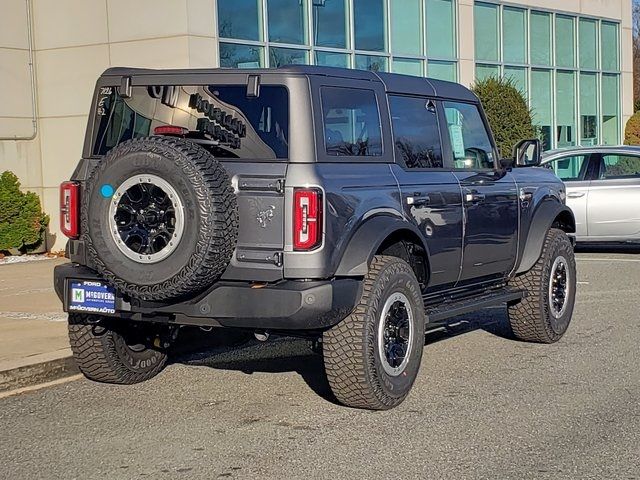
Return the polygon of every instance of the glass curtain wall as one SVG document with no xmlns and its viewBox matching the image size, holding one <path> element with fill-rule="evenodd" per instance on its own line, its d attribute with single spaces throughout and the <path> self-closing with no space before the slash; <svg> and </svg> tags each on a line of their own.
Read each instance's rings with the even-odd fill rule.
<svg viewBox="0 0 640 480">
<path fill-rule="evenodd" d="M 490 76 L 503 76 L 511 79 L 529 100 L 534 116 L 534 121 L 540 128 L 546 149 L 575 145 L 616 144 L 620 142 L 620 91 L 619 24 L 610 21 L 499 4 L 488 1 L 477 1 L 474 6 L 475 28 L 476 78 L 481 80 Z"/>
<path fill-rule="evenodd" d="M 457 81 L 457 59 L 456 0 L 217 0 L 220 43 L 220 66 L 239 68 L 275 67 L 287 64 L 309 63 L 319 65 L 394 72 Z"/>
</svg>

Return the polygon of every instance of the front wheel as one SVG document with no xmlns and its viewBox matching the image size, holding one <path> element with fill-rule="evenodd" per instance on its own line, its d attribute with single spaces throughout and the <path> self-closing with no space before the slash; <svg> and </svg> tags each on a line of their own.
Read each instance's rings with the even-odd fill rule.
<svg viewBox="0 0 640 480">
<path fill-rule="evenodd" d="M 87 379 L 99 382 L 118 384 L 134 384 L 150 379 L 161 371 L 167 360 L 167 353 L 151 346 L 155 336 L 149 325 L 120 325 L 118 329 L 109 324 L 108 319 L 98 317 L 98 322 L 92 321 L 95 317 L 77 314 L 70 314 L 68 327 L 70 343 L 74 359 L 78 367 Z"/>
<path fill-rule="evenodd" d="M 514 334 L 519 340 L 542 343 L 554 343 L 561 339 L 569 327 L 574 307 L 576 292 L 576 265 L 574 251 L 566 232 L 552 227 L 547 233 L 540 258 L 530 271 L 513 279 L 509 285 L 526 291 L 526 298 L 509 308 L 509 319 Z"/>
<path fill-rule="evenodd" d="M 323 334 L 323 352 L 325 369 L 330 386 L 337 400 L 346 406 L 376 410 L 386 410 L 397 406 L 405 399 L 413 385 L 420 366 L 424 342 L 425 315 L 420 286 L 410 266 L 401 258 L 386 256 L 375 256 L 364 281 L 361 299 L 351 315 Z"/>
</svg>

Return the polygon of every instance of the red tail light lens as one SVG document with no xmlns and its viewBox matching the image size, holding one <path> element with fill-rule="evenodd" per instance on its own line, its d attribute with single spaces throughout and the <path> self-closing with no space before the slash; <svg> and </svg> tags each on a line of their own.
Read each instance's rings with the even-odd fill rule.
<svg viewBox="0 0 640 480">
<path fill-rule="evenodd" d="M 78 183 L 74 182 L 63 182 L 60 187 L 60 228 L 63 234 L 68 237 L 73 239 L 79 237 L 79 194 L 80 188 Z"/>
<path fill-rule="evenodd" d="M 319 246 L 322 241 L 322 197 L 321 192 L 317 189 L 296 189 L 294 192 L 294 236 L 293 241 L 295 250 L 311 250 Z"/>
<path fill-rule="evenodd" d="M 161 125 L 163 126 L 158 126 L 154 128 L 154 134 L 157 135 L 183 136 L 185 136 L 189 133 L 189 129 L 183 127 L 170 125 Z"/>
</svg>

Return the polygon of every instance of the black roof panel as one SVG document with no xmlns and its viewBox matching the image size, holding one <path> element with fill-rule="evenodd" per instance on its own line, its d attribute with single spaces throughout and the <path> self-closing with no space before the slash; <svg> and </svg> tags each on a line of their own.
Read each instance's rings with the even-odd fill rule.
<svg viewBox="0 0 640 480">
<path fill-rule="evenodd" d="M 109 68 L 104 72 L 103 76 L 150 75 L 213 75 L 223 73 L 262 74 L 285 74 L 309 76 L 318 75 L 340 78 L 346 78 L 382 82 L 388 92 L 393 93 L 435 96 L 472 102 L 478 102 L 477 97 L 468 89 L 460 84 L 427 78 L 396 74 L 332 67 L 327 67 L 304 65 L 288 65 L 279 68 L 263 69 L 234 69 L 222 68 L 200 69 L 150 69 L 119 67 Z"/>
</svg>

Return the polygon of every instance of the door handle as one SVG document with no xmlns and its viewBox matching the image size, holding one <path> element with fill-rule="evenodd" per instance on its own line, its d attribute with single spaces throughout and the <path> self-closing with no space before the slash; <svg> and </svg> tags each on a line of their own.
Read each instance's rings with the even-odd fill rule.
<svg viewBox="0 0 640 480">
<path fill-rule="evenodd" d="M 423 196 L 419 192 L 415 192 L 413 196 L 407 196 L 406 201 L 407 205 L 417 207 L 423 207 L 429 205 L 431 202 L 429 195 Z"/>
<path fill-rule="evenodd" d="M 586 192 L 570 192 L 572 193 L 568 193 L 567 196 L 569 198 L 580 198 L 585 196 L 586 194 Z"/>
<path fill-rule="evenodd" d="M 469 204 L 477 204 L 482 202 L 486 199 L 486 195 L 478 192 L 476 191 L 472 191 L 465 193 L 465 202 Z"/>
</svg>

